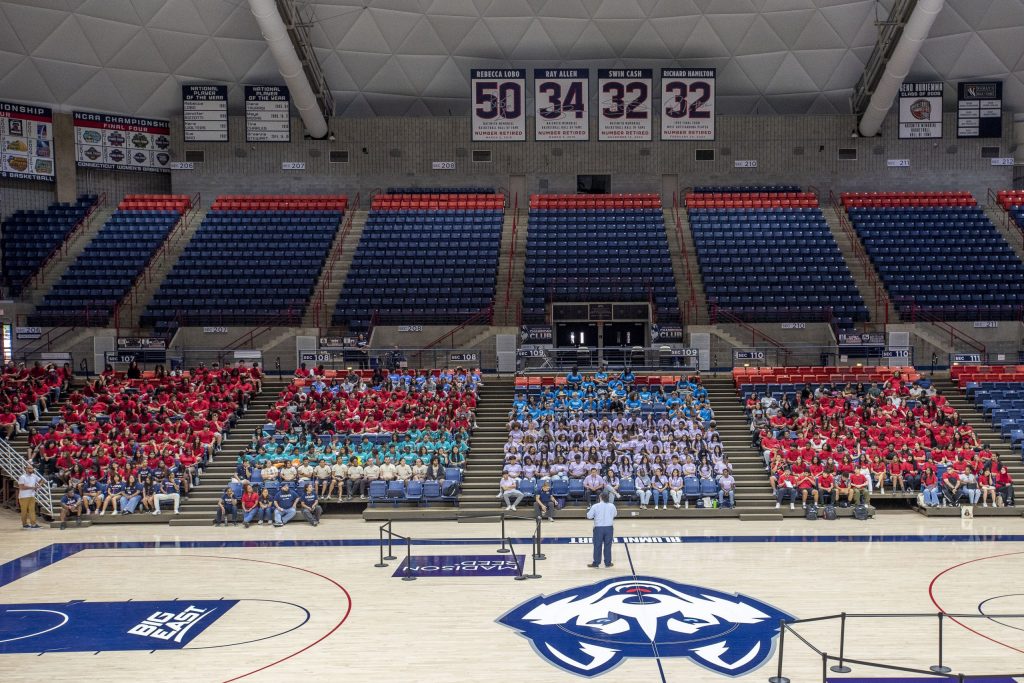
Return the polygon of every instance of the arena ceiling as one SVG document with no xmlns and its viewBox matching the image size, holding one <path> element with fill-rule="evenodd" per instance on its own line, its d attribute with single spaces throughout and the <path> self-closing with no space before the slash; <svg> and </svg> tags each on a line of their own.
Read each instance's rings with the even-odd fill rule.
<svg viewBox="0 0 1024 683">
<path fill-rule="evenodd" d="M 318 18 L 311 35 L 342 116 L 467 114 L 469 68 L 503 66 L 717 66 L 719 109 L 726 114 L 849 113 L 848 98 L 876 41 L 875 19 L 887 17 L 889 0 L 497 0 L 327 0 L 309 3 Z M 236 90 L 245 84 L 282 82 L 245 0 L 0 0 L 0 99 L 43 104 L 63 110 L 82 109 L 165 118 L 181 111 L 181 83 L 224 82 Z M 1024 0 L 948 0 L 909 76 L 913 80 L 1004 79 L 1007 109 L 1024 113 Z M 241 103 L 241 93 L 232 93 L 231 104 Z"/>
</svg>

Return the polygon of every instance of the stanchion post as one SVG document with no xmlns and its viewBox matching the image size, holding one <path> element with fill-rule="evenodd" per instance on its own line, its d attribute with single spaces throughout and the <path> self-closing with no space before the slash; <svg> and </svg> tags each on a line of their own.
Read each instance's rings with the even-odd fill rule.
<svg viewBox="0 0 1024 683">
<path fill-rule="evenodd" d="M 827 679 L 828 669 L 827 663 L 828 661 L 828 657 L 827 653 L 822 652 L 822 674 L 821 683 L 828 683 L 828 677 Z"/>
<path fill-rule="evenodd" d="M 938 650 L 938 664 L 929 667 L 930 670 L 936 673 L 950 673 L 951 669 L 943 665 L 943 629 L 944 613 L 940 611 L 937 615 L 938 619 L 938 631 L 939 635 Z"/>
<path fill-rule="evenodd" d="M 779 623 L 780 629 L 779 637 L 778 658 L 777 675 L 769 678 L 769 683 L 790 683 L 790 679 L 782 675 L 783 669 L 784 639 L 787 626 L 784 620 L 780 619 Z"/>
<path fill-rule="evenodd" d="M 393 533 L 391 528 L 392 524 L 390 520 L 383 525 L 387 527 L 388 539 L 388 555 L 383 559 L 390 561 L 397 559 L 393 554 L 392 542 L 393 540 Z"/>
<path fill-rule="evenodd" d="M 384 552 L 383 545 L 384 547 L 383 534 L 383 525 L 379 530 L 379 550 L 380 558 L 378 563 L 373 566 L 380 568 L 389 566 L 384 562 Z"/>
<path fill-rule="evenodd" d="M 405 576 L 401 579 L 404 581 L 411 581 L 416 579 L 416 577 L 412 575 L 411 560 L 411 538 L 406 537 L 407 554 Z"/>
<path fill-rule="evenodd" d="M 844 665 L 845 641 L 845 630 L 846 614 L 844 611 L 841 615 L 840 651 L 838 664 L 830 667 L 830 670 L 836 673 L 848 673 L 851 671 L 850 667 Z"/>
<path fill-rule="evenodd" d="M 534 579 L 538 579 L 542 576 L 538 574 L 536 568 L 537 556 L 536 552 L 531 553 L 532 559 L 532 567 L 531 574 L 527 575 L 527 578 Z M 535 551 L 537 547 L 537 537 L 536 532 L 533 538 L 533 545 Z"/>
<path fill-rule="evenodd" d="M 504 511 L 500 514 L 501 534 L 501 547 L 495 552 L 502 554 L 511 552 L 510 547 L 506 547 L 505 517 Z M 510 542 L 508 545 L 511 546 Z"/>
<path fill-rule="evenodd" d="M 541 552 L 542 534 L 542 518 L 538 516 L 536 519 L 536 528 L 534 538 L 534 545 L 533 556 L 534 560 L 545 560 L 546 556 Z"/>
<path fill-rule="evenodd" d="M 511 541 L 509 539 L 508 545 L 517 566 L 517 573 L 513 580 L 519 581 L 526 580 L 528 577 L 524 573 L 524 562 L 516 555 Z M 503 538 L 503 545 L 505 544 L 505 540 Z"/>
</svg>

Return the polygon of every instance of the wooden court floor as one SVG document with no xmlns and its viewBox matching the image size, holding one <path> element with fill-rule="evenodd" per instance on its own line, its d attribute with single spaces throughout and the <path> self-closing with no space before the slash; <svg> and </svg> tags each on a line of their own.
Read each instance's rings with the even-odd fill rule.
<svg viewBox="0 0 1024 683">
<path fill-rule="evenodd" d="M 327 519 L 317 529 L 296 521 L 283 528 L 96 527 L 85 529 L 23 531 L 11 514 L 0 514 L 0 662 L 4 681 L 110 680 L 209 681 L 569 681 L 581 677 L 599 681 L 765 681 L 777 671 L 779 614 L 800 619 L 842 613 L 962 613 L 987 617 L 944 622 L 944 660 L 957 673 L 1024 673 L 1024 619 L 998 616 L 1024 614 L 1024 523 L 1018 519 L 927 519 L 915 514 L 889 514 L 875 520 L 757 522 L 673 520 L 622 521 L 617 525 L 612 568 L 591 569 L 590 529 L 584 521 L 566 520 L 545 525 L 538 579 L 514 581 L 517 563 L 498 551 L 498 524 L 396 523 L 393 531 L 410 536 L 416 581 L 402 581 L 405 545 L 395 545 L 396 560 L 379 569 L 378 527 L 358 520 Z M 910 619 L 851 619 L 846 623 L 845 656 L 921 669 L 937 663 L 937 617 Z M 783 673 L 795 682 L 822 681 L 821 657 L 787 633 Z M 833 655 L 839 651 L 839 622 L 827 621 L 794 627 L 810 643 Z M 516 551 L 531 573 L 530 520 L 507 525 Z M 901 675 L 855 665 L 847 677 L 892 679 Z"/>
</svg>

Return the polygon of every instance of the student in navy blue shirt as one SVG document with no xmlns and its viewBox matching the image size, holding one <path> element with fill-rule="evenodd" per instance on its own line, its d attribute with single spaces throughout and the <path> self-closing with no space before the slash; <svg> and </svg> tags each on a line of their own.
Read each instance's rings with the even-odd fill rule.
<svg viewBox="0 0 1024 683">
<path fill-rule="evenodd" d="M 161 514 L 160 503 L 164 501 L 172 501 L 174 505 L 174 514 L 179 514 L 180 497 L 177 486 L 173 478 L 169 478 L 154 486 L 154 499 L 155 509 L 152 514 L 157 515 Z"/>
<path fill-rule="evenodd" d="M 314 527 L 318 526 L 322 512 L 318 497 L 312 484 L 307 484 L 304 491 L 299 497 L 298 503 L 303 517 Z"/>
<path fill-rule="evenodd" d="M 69 515 L 76 517 L 76 524 L 81 527 L 82 501 L 82 497 L 73 489 L 68 489 L 60 500 L 60 524 L 59 528 L 63 531 L 66 527 L 66 521 Z"/>
<path fill-rule="evenodd" d="M 549 522 L 554 522 L 554 514 L 558 507 L 558 502 L 551 490 L 550 484 L 547 480 L 543 482 L 541 490 L 537 492 L 535 499 L 535 513 L 538 518 L 546 516 Z"/>
<path fill-rule="evenodd" d="M 296 505 L 298 498 L 297 494 L 290 490 L 290 486 L 287 482 L 283 482 L 278 492 L 274 502 L 274 527 L 280 527 L 289 522 L 296 514 Z"/>
<path fill-rule="evenodd" d="M 218 508 L 214 522 L 216 526 L 223 526 L 228 518 L 235 527 L 238 523 L 238 501 L 233 490 L 229 485 L 225 490 L 218 503 Z"/>
</svg>

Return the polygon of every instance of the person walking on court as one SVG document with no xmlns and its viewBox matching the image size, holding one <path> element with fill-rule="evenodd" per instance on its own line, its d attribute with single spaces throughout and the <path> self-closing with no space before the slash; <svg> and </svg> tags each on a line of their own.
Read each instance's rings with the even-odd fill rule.
<svg viewBox="0 0 1024 683">
<path fill-rule="evenodd" d="M 613 521 L 617 514 L 617 510 L 614 504 L 610 502 L 610 495 L 602 492 L 599 502 L 592 506 L 587 512 L 587 518 L 593 520 L 594 524 L 593 535 L 593 546 L 594 550 L 593 561 L 588 567 L 595 568 L 599 567 L 601 558 L 603 552 L 605 567 L 613 567 L 611 555 L 613 538 Z"/>
</svg>

